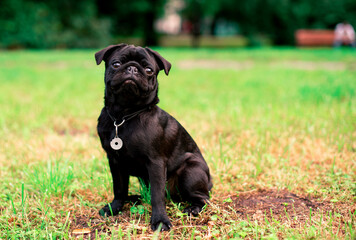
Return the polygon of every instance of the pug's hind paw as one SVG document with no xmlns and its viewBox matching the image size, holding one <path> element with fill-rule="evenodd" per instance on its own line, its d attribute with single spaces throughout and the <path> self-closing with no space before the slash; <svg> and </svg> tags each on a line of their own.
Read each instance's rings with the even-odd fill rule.
<svg viewBox="0 0 356 240">
<path fill-rule="evenodd" d="M 197 206 L 192 206 L 185 208 L 183 211 L 183 213 L 187 213 L 189 215 L 198 216 L 198 215 L 202 209 L 201 207 Z"/>
</svg>

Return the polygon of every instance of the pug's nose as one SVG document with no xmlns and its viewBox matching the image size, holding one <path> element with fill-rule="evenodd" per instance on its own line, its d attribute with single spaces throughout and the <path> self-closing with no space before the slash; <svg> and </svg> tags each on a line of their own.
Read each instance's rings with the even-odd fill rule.
<svg viewBox="0 0 356 240">
<path fill-rule="evenodd" d="M 127 67 L 126 71 L 128 72 L 126 73 L 133 74 L 137 74 L 138 73 L 138 69 L 134 66 L 130 66 L 128 67 Z"/>
</svg>

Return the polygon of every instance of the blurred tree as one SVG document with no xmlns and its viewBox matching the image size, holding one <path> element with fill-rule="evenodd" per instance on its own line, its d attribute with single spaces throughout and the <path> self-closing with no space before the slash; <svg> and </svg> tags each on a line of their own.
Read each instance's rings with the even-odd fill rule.
<svg viewBox="0 0 356 240">
<path fill-rule="evenodd" d="M 110 22 L 106 20 L 101 20 L 96 17 L 96 6 L 94 0 L 78 0 L 74 1 L 68 0 L 2 0 L 0 8 L 0 46 L 11 48 L 12 47 L 20 47 L 41 48 L 64 47 L 78 48 L 81 47 L 98 47 L 106 44 L 110 41 L 110 36 L 109 32 Z"/>
<path fill-rule="evenodd" d="M 137 36 L 143 38 L 144 45 L 149 46 L 154 46 L 158 44 L 158 35 L 154 27 L 155 20 L 162 15 L 166 1 L 167 0 L 120 0 L 122 1 L 110 0 L 105 1 L 95 0 L 98 7 L 99 16 L 104 16 L 113 20 L 113 25 L 111 31 L 113 35 L 120 36 Z"/>
<path fill-rule="evenodd" d="M 206 6 L 203 1 L 199 0 L 185 0 L 186 7 L 183 9 L 182 13 L 184 18 L 190 22 L 191 26 L 191 30 L 190 34 L 192 35 L 192 46 L 195 47 L 199 47 L 199 40 L 201 33 L 201 23 L 204 16 L 205 15 L 203 11 L 207 12 L 207 10 Z"/>
<path fill-rule="evenodd" d="M 22 46 L 31 47 L 41 47 L 43 39 L 50 39 L 51 37 L 49 33 L 51 31 L 55 32 L 57 27 L 55 23 L 57 22 L 56 16 L 47 14 L 49 10 L 47 6 L 38 4 L 38 5 L 31 2 L 25 2 L 21 0 L 2 0 L 0 8 L 0 45 L 7 47 L 18 47 Z M 49 47 L 46 43 L 44 47 Z M 25 11 L 19 9 L 27 9 Z"/>
<path fill-rule="evenodd" d="M 163 13 L 165 4 L 168 0 L 102 0 L 0 0 L 0 47 L 21 47 L 40 48 L 69 47 L 73 48 L 84 47 L 101 47 L 109 43 L 112 36 L 132 36 L 143 37 L 145 45 L 152 46 L 157 44 L 158 36 L 154 27 L 155 20 Z M 181 15 L 192 24 L 193 45 L 197 46 L 202 26 L 208 22 L 212 33 L 215 34 L 216 24 L 220 19 L 234 22 L 238 24 L 240 32 L 250 38 L 251 45 L 259 44 L 259 35 L 267 36 L 273 43 L 281 45 L 294 43 L 294 33 L 297 28 L 324 28 L 333 29 L 337 23 L 347 19 L 356 28 L 356 0 L 320 0 L 316 1 L 302 0 L 181 0 L 186 4 Z"/>
<path fill-rule="evenodd" d="M 307 0 L 223 0 L 218 1 L 212 0 L 184 0 L 186 6 L 183 11 L 183 15 L 188 21 L 190 15 L 200 18 L 199 22 L 206 18 L 211 19 L 211 33 L 214 34 L 215 26 L 218 19 L 224 19 L 237 22 L 243 34 L 250 38 L 250 42 L 254 45 L 258 44 L 258 40 L 255 36 L 264 35 L 271 39 L 275 45 L 289 45 L 294 44 L 294 31 L 301 28 L 320 28 L 333 29 L 337 23 L 344 20 L 348 20 L 353 26 L 356 26 L 356 0 L 336 0 L 338 1 L 324 0 L 313 1 Z M 195 15 L 193 9 L 197 9 Z"/>
</svg>

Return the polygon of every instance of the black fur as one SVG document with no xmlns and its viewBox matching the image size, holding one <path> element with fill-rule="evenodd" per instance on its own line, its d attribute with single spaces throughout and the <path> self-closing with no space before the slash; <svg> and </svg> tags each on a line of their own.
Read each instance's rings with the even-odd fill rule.
<svg viewBox="0 0 356 240">
<path fill-rule="evenodd" d="M 165 185 L 173 197 L 177 196 L 184 201 L 189 201 L 192 205 L 183 211 L 196 216 L 200 212 L 208 199 L 212 184 L 209 169 L 197 145 L 184 128 L 170 115 L 157 106 L 158 100 L 158 88 L 157 75 L 161 69 L 168 75 L 172 65 L 156 52 L 148 48 L 137 47 L 130 45 L 121 44 L 110 46 L 94 54 L 98 65 L 105 60 L 105 105 L 99 117 L 97 129 L 103 147 L 107 154 L 113 179 L 114 199 L 111 204 L 112 211 L 107 204 L 100 212 L 106 215 L 116 215 L 122 209 L 124 202 L 128 200 L 128 190 L 129 176 L 141 177 L 146 184 L 151 183 L 151 201 L 152 207 L 151 228 L 155 231 L 162 222 L 162 230 L 167 230 L 172 226 L 166 213 L 165 200 Z M 118 128 L 118 135 L 123 141 L 123 147 L 119 150 L 113 150 L 110 145 L 110 141 L 115 137 L 114 117 L 119 124 L 125 116 L 132 114 L 139 111 L 138 115 L 131 118 Z M 152 75 L 146 73 L 145 68 L 150 68 L 154 71 Z M 112 63 L 117 63 L 115 69 Z"/>
</svg>

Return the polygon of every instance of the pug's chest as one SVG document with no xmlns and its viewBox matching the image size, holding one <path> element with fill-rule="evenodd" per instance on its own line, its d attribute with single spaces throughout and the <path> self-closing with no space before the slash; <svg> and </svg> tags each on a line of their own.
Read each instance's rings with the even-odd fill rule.
<svg viewBox="0 0 356 240">
<path fill-rule="evenodd" d="M 120 156 L 120 158 L 131 159 L 146 159 L 147 155 L 146 150 L 147 150 L 146 146 L 148 139 L 143 135 L 145 135 L 143 130 L 136 126 L 131 126 L 134 124 L 128 124 L 119 128 L 118 128 L 116 132 L 115 126 L 106 125 L 102 128 L 98 127 L 98 132 L 101 142 L 103 149 L 108 153 L 112 153 L 115 155 Z"/>
</svg>

